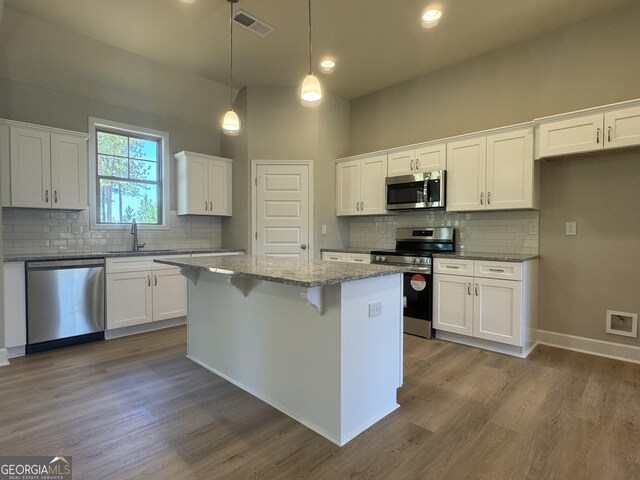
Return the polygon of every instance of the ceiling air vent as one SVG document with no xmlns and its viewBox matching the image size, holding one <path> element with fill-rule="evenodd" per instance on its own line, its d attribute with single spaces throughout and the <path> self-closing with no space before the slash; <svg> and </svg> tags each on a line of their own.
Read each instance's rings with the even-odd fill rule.
<svg viewBox="0 0 640 480">
<path fill-rule="evenodd" d="M 260 20 L 248 13 L 240 9 L 233 17 L 234 21 L 244 27 L 256 34 L 263 37 L 275 30 L 273 27 Z"/>
</svg>

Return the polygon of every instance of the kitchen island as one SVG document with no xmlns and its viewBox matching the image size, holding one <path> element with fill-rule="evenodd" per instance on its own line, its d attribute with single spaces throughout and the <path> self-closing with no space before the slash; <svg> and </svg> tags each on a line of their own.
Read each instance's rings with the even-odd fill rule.
<svg viewBox="0 0 640 480">
<path fill-rule="evenodd" d="M 400 268 L 377 265 L 359 265 L 320 261 L 301 261 L 285 258 L 239 255 L 231 257 L 164 259 L 155 261 L 181 267 L 182 273 L 191 280 L 188 286 L 188 358 L 268 403 L 340 446 L 344 444 L 397 408 L 396 391 L 402 384 L 402 276 Z"/>
</svg>

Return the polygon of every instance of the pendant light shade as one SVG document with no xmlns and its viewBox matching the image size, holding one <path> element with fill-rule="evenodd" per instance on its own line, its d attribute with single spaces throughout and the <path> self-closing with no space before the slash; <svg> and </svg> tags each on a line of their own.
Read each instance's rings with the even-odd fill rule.
<svg viewBox="0 0 640 480">
<path fill-rule="evenodd" d="M 223 129 L 223 133 L 230 136 L 237 136 L 240 131 L 240 123 L 239 118 L 235 111 L 229 109 L 224 116 L 222 125 Z"/>
<path fill-rule="evenodd" d="M 301 88 L 300 94 L 302 105 L 308 107 L 313 107 L 319 105 L 322 99 L 322 92 L 320 84 L 317 78 L 313 73 L 312 68 L 312 46 L 311 23 L 311 0 L 308 0 L 308 30 L 309 60 L 309 72 L 303 81 Z"/>
<path fill-rule="evenodd" d="M 321 103 L 322 97 L 322 92 L 320 84 L 316 76 L 310 73 L 305 78 L 302 84 L 301 91 L 301 101 L 304 106 L 312 107 L 317 105 Z"/>
<path fill-rule="evenodd" d="M 237 136 L 240 131 L 240 121 L 238 116 L 233 109 L 233 4 L 238 2 L 240 0 L 227 0 L 230 5 L 230 68 L 229 72 L 230 74 L 229 78 L 230 98 L 230 110 L 225 113 L 222 123 L 223 133 L 230 136 Z"/>
</svg>

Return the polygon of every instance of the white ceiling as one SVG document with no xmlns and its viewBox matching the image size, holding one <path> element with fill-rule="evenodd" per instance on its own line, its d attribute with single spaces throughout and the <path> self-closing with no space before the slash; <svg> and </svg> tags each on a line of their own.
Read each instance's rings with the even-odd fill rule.
<svg viewBox="0 0 640 480">
<path fill-rule="evenodd" d="M 626 0 L 441 0 L 445 14 L 437 28 L 422 29 L 418 19 L 431 0 L 312 0 L 314 63 L 326 54 L 334 56 L 339 64 L 332 75 L 319 74 L 323 86 L 329 91 L 347 99 L 353 99 L 481 54 L 638 1 Z M 175 0 L 6 0 L 6 7 L 36 16 L 86 36 L 172 66 L 190 71 L 223 83 L 228 84 L 229 4 L 226 0 L 193 0 L 191 4 Z M 234 8 L 241 8 L 276 28 L 275 32 L 262 38 L 240 27 L 234 27 L 235 43 L 234 87 L 297 85 L 307 72 L 307 0 L 240 0 Z"/>
</svg>

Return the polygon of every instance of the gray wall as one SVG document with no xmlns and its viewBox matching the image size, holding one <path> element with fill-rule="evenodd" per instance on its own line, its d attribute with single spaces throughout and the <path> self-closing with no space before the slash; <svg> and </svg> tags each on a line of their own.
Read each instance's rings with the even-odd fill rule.
<svg viewBox="0 0 640 480">
<path fill-rule="evenodd" d="M 608 15 L 580 23 L 526 42 L 503 49 L 353 101 L 351 111 L 351 153 L 359 153 L 517 123 L 548 115 L 640 97 L 640 27 L 640 3 Z M 578 157 L 570 160 L 549 161 L 542 163 L 540 225 L 540 329 L 621 343 L 639 345 L 639 340 L 604 334 L 605 311 L 612 308 L 640 314 L 640 209 L 640 158 L 637 152 Z M 578 221 L 578 236 L 569 238 L 563 234 L 566 221 Z"/>
<path fill-rule="evenodd" d="M 361 153 L 528 121 L 535 118 L 640 97 L 640 56 L 637 51 L 640 44 L 640 3 L 632 7 L 580 23 L 526 42 L 496 51 L 353 101 L 351 107 L 351 154 Z"/>
<path fill-rule="evenodd" d="M 251 186 L 249 177 L 251 160 L 314 160 L 314 251 L 317 259 L 321 248 L 346 245 L 348 220 L 336 218 L 334 207 L 335 185 L 335 158 L 345 155 L 348 145 L 349 103 L 333 95 L 326 95 L 318 108 L 304 108 L 298 100 L 297 89 L 293 87 L 249 87 L 241 92 L 236 103 L 238 112 L 246 127 L 239 137 L 224 137 L 223 142 L 223 153 L 229 153 L 234 160 L 234 217 L 223 221 L 223 246 L 250 249 L 251 217 L 250 204 Z M 321 235 L 321 224 L 327 225 L 327 235 Z"/>
</svg>

